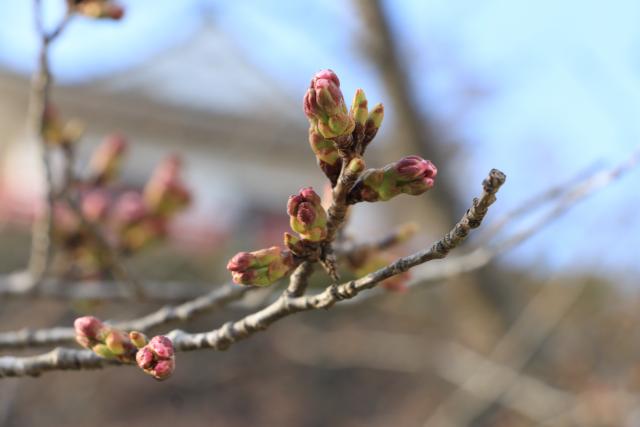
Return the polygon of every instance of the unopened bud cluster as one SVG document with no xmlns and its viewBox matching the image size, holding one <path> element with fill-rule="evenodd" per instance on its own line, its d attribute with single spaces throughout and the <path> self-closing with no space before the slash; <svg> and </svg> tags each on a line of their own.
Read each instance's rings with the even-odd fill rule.
<svg viewBox="0 0 640 427">
<path fill-rule="evenodd" d="M 309 142 L 312 150 L 316 156 L 318 164 L 334 187 L 342 170 L 342 160 L 339 153 L 339 148 L 350 149 L 357 155 L 362 155 L 367 146 L 375 136 L 382 122 L 384 111 L 382 104 L 378 104 L 369 112 L 368 107 L 368 102 L 364 92 L 361 88 L 356 91 L 351 107 L 348 112 L 337 75 L 331 70 L 323 70 L 315 74 L 303 99 L 303 109 L 310 123 L 309 132 Z"/>
<path fill-rule="evenodd" d="M 350 199 L 353 203 L 361 201 L 373 202 L 380 201 L 386 201 L 400 194 L 419 195 L 432 188 L 437 174 L 437 169 L 433 163 L 418 156 L 409 156 L 379 169 L 369 169 L 362 174 L 350 194 Z"/>
<path fill-rule="evenodd" d="M 91 316 L 84 316 L 75 320 L 74 325 L 77 342 L 83 347 L 89 349 L 102 358 L 119 360 L 124 363 L 136 363 L 146 373 L 161 381 L 171 376 L 175 369 L 175 353 L 172 341 L 167 336 L 155 336 L 149 341 L 145 335 L 136 331 L 126 332 L 105 324 L 95 317 Z"/>
<path fill-rule="evenodd" d="M 337 75 L 329 69 L 315 73 L 303 99 L 303 110 L 309 121 L 309 143 L 321 169 L 325 173 L 338 197 L 340 206 L 331 208 L 333 228 L 329 229 L 329 218 L 318 195 L 309 187 L 301 189 L 299 193 L 290 197 L 287 206 L 291 229 L 298 235 L 285 233 L 284 240 L 287 251 L 276 247 L 253 252 L 239 252 L 229 262 L 227 267 L 236 283 L 251 285 L 266 286 L 287 275 L 303 260 L 320 261 L 332 277 L 336 278 L 335 261 L 330 257 L 332 239 L 335 235 L 335 227 L 339 227 L 348 215 L 348 205 L 362 201 L 386 201 L 401 193 L 416 195 L 422 194 L 433 186 L 437 170 L 431 162 L 416 156 L 409 156 L 382 168 L 365 170 L 364 153 L 368 145 L 375 137 L 383 121 L 385 111 L 381 103 L 370 109 L 363 89 L 356 90 L 351 107 L 347 108 Z M 368 272 L 385 260 L 380 256 L 369 256 L 353 268 L 359 273 Z"/>
<path fill-rule="evenodd" d="M 239 252 L 228 262 L 227 269 L 231 272 L 233 281 L 238 284 L 262 286 L 267 286 L 288 274 L 295 266 L 295 262 L 291 253 L 278 247 L 274 246 L 273 247 L 251 252 Z"/>
<path fill-rule="evenodd" d="M 167 336 L 155 336 L 147 343 L 140 347 L 136 355 L 136 360 L 137 364 L 144 372 L 158 380 L 163 380 L 172 375 L 175 369 L 175 353 L 172 341 Z"/>
<path fill-rule="evenodd" d="M 76 336 L 76 341 L 83 347 L 91 350 L 101 357 L 109 359 L 116 359 L 128 363 L 132 363 L 135 359 L 137 348 L 130 339 L 128 333 L 104 324 L 98 318 L 91 316 L 84 316 L 75 320 L 74 325 Z"/>
<path fill-rule="evenodd" d="M 159 164 L 142 190 L 125 190 L 115 187 L 127 149 L 127 142 L 121 135 L 110 135 L 96 149 L 91 158 L 89 176 L 81 182 L 74 183 L 73 189 L 77 191 L 78 203 L 81 215 L 63 200 L 57 202 L 54 207 L 54 236 L 69 264 L 81 276 L 98 276 L 110 266 L 105 265 L 104 249 L 87 226 L 88 223 L 98 227 L 104 234 L 112 250 L 127 254 L 133 253 L 162 240 L 167 236 L 170 221 L 190 204 L 191 196 L 180 176 L 181 167 L 180 160 L 174 156 L 170 156 Z"/>
<path fill-rule="evenodd" d="M 289 197 L 287 209 L 290 219 L 290 228 L 299 235 L 296 236 L 286 232 L 284 236 L 284 243 L 288 250 L 276 246 L 253 252 L 241 252 L 237 254 L 228 262 L 227 269 L 231 272 L 234 283 L 249 285 L 266 286 L 271 284 L 290 273 L 298 264 L 300 258 L 305 256 L 309 250 L 318 250 L 317 243 L 321 242 L 327 237 L 327 213 L 322 206 L 321 197 L 310 187 L 302 189 L 296 194 Z"/>
</svg>

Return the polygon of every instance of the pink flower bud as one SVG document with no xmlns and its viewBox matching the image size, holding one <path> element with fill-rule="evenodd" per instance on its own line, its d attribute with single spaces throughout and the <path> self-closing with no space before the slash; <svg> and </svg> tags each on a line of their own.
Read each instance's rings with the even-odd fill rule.
<svg viewBox="0 0 640 427">
<path fill-rule="evenodd" d="M 238 284 L 266 286 L 278 280 L 288 274 L 295 265 L 292 254 L 287 251 L 282 251 L 280 247 L 273 247 L 252 252 L 241 252 L 237 254 L 231 259 L 227 265 L 227 269 L 231 272 L 233 281 Z"/>
<path fill-rule="evenodd" d="M 85 339 L 81 345 L 88 341 L 100 341 L 102 332 L 104 329 L 104 324 L 100 320 L 93 316 L 82 316 L 84 317 L 77 318 L 74 322 L 74 327 L 76 334 L 76 339 Z"/>
<path fill-rule="evenodd" d="M 251 253 L 245 252 L 239 252 L 229 261 L 226 268 L 230 271 L 237 272 L 241 272 L 249 268 L 252 264 L 255 258 Z"/>
<path fill-rule="evenodd" d="M 409 156 L 402 159 L 396 163 L 396 170 L 402 180 L 407 181 L 420 180 L 418 179 L 428 180 L 431 187 L 433 184 L 433 180 L 437 174 L 437 169 L 433 163 L 428 160 L 425 160 L 418 156 Z"/>
<path fill-rule="evenodd" d="M 287 206 L 287 211 L 290 217 L 290 225 L 292 229 L 300 234 L 301 238 L 312 241 L 321 241 L 326 235 L 326 231 L 327 215 L 322 205 L 320 198 L 311 187 L 300 189 L 299 194 L 290 196 Z"/>
<path fill-rule="evenodd" d="M 408 156 L 381 169 L 369 169 L 362 174 L 352 189 L 348 197 L 350 202 L 366 201 L 370 202 L 381 201 L 386 201 L 400 194 L 419 195 L 432 188 L 437 174 L 437 169 L 433 163 L 416 156 Z"/>
<path fill-rule="evenodd" d="M 143 347 L 137 352 L 136 357 L 136 361 L 139 367 L 143 369 L 147 369 L 151 367 L 151 366 L 154 361 L 154 355 L 151 349 L 147 347 Z"/>
<path fill-rule="evenodd" d="M 136 361 L 139 367 L 146 373 L 159 380 L 163 380 L 169 377 L 175 369 L 175 360 L 174 355 L 175 353 L 172 341 L 167 336 L 154 336 L 148 344 L 137 352 L 136 357 Z"/>
<path fill-rule="evenodd" d="M 322 70 L 314 75 L 311 81 L 310 86 L 305 95 L 303 101 L 303 110 L 312 123 L 325 138 L 334 138 L 351 133 L 355 127 L 355 123 L 353 119 L 347 112 L 346 105 L 340 87 L 340 83 L 336 74 L 330 70 Z"/>
<path fill-rule="evenodd" d="M 298 205 L 297 213 L 296 217 L 300 223 L 308 226 L 312 224 L 315 220 L 316 216 L 313 205 L 307 202 L 303 202 Z"/>
<path fill-rule="evenodd" d="M 173 344 L 171 340 L 165 336 L 156 336 L 151 339 L 148 345 L 156 355 L 160 358 L 166 359 L 172 357 L 174 354 Z"/>
<path fill-rule="evenodd" d="M 162 380 L 166 379 L 172 375 L 175 370 L 175 359 L 168 360 L 161 360 L 157 362 L 153 371 L 152 370 L 152 375 L 158 380 Z"/>
</svg>

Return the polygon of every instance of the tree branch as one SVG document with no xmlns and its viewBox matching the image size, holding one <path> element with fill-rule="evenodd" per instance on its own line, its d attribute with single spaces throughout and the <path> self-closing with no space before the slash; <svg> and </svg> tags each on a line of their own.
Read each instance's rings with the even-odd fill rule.
<svg viewBox="0 0 640 427">
<path fill-rule="evenodd" d="M 322 308 L 326 309 L 343 300 L 356 297 L 361 291 L 372 288 L 385 279 L 408 270 L 417 265 L 436 259 L 444 258 L 452 250 L 465 240 L 471 230 L 479 227 L 489 208 L 496 200 L 496 193 L 507 177 L 501 172 L 494 168 L 483 182 L 483 194 L 474 200 L 472 206 L 455 226 L 441 239 L 437 241 L 429 248 L 399 259 L 391 264 L 359 279 L 350 281 L 337 286 L 331 285 L 319 294 L 310 296 L 292 297 L 285 292 L 274 302 L 268 306 L 235 322 L 230 322 L 217 329 L 208 332 L 191 334 L 178 330 L 168 333 L 177 351 L 189 351 L 209 348 L 219 350 L 225 350 L 234 343 L 247 338 L 259 331 L 264 330 L 277 321 L 295 313 Z M 36 376 L 45 371 L 68 369 L 92 369 L 120 363 L 112 360 L 104 360 L 87 350 L 59 349 L 42 355 L 26 357 L 0 357 L 0 377 L 13 376 Z"/>
</svg>

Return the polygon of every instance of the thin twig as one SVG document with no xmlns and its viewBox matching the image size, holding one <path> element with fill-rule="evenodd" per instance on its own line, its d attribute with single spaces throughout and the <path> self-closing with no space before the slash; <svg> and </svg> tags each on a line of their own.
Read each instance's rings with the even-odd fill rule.
<svg viewBox="0 0 640 427">
<path fill-rule="evenodd" d="M 108 322 L 120 329 L 127 330 L 136 330 L 142 332 L 146 332 L 154 328 L 173 322 L 179 321 L 183 322 L 202 314 L 209 313 L 234 301 L 240 300 L 246 293 L 256 288 L 239 286 L 232 284 L 226 284 L 221 287 L 192 300 L 176 306 L 167 306 L 140 318 L 127 321 L 115 322 Z M 18 331 L 0 333 L 0 349 L 33 347 L 63 345 L 67 345 L 75 342 L 75 333 L 72 327 L 56 327 L 55 328 L 35 330 L 25 329 Z"/>
<path fill-rule="evenodd" d="M 66 201 L 69 206 L 78 217 L 83 227 L 88 230 L 98 244 L 103 254 L 107 256 L 107 261 L 110 266 L 118 285 L 124 285 L 131 290 L 134 298 L 138 300 L 144 300 L 146 297 L 143 286 L 130 275 L 115 249 L 110 244 L 104 236 L 99 226 L 86 219 L 78 203 L 71 197 L 67 195 Z"/>
<path fill-rule="evenodd" d="M 34 221 L 29 262 L 29 270 L 33 279 L 32 288 L 35 290 L 46 275 L 50 267 L 52 254 L 53 212 L 53 206 L 55 202 L 55 192 L 53 184 L 53 175 L 48 144 L 45 135 L 47 110 L 50 102 L 51 76 L 49 65 L 48 50 L 51 43 L 65 30 L 71 14 L 67 13 L 55 30 L 50 34 L 46 33 L 43 25 L 41 0 L 34 0 L 35 25 L 41 39 L 38 67 L 32 79 L 31 94 L 29 104 L 29 121 L 36 133 L 41 153 L 41 158 L 44 175 L 44 181 L 46 197 L 46 204 L 42 216 Z"/>
</svg>

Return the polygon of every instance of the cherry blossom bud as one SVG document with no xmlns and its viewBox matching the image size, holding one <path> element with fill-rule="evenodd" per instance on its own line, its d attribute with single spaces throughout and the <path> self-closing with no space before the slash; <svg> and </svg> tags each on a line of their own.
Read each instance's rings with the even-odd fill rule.
<svg viewBox="0 0 640 427">
<path fill-rule="evenodd" d="M 135 346 L 135 347 L 139 349 L 147 345 L 148 341 L 146 335 L 140 332 L 136 331 L 133 331 L 129 332 L 129 338 L 131 341 Z"/>
<path fill-rule="evenodd" d="M 295 266 L 292 254 L 288 251 L 282 251 L 281 248 L 275 246 L 270 248 L 260 250 L 253 252 L 241 252 L 235 255 L 227 264 L 227 268 L 232 274 L 233 281 L 238 284 L 264 286 L 268 286 L 288 274 Z"/>
<path fill-rule="evenodd" d="M 384 116 L 384 109 L 383 104 L 379 104 L 381 103 L 375 105 L 369 113 L 368 117 L 364 126 L 364 138 L 363 142 L 364 148 L 373 140 L 377 133 L 382 123 Z"/>
<path fill-rule="evenodd" d="M 130 339 L 127 333 L 112 327 L 104 324 L 98 319 L 92 316 L 86 316 L 78 318 L 74 322 L 74 327 L 76 335 L 76 341 L 83 347 L 90 349 L 95 353 L 104 358 L 113 358 L 128 363 L 133 362 L 135 356 L 136 348 Z"/>
<path fill-rule="evenodd" d="M 104 139 L 94 152 L 90 162 L 90 166 L 93 183 L 97 185 L 104 185 L 113 182 L 117 176 L 120 170 L 122 161 L 127 149 L 127 142 L 122 135 L 117 134 L 113 134 Z"/>
<path fill-rule="evenodd" d="M 313 127 L 316 127 L 322 136 L 328 139 L 350 134 L 353 130 L 355 125 L 354 121 L 348 113 L 337 75 L 332 70 L 322 70 L 314 75 L 309 88 L 304 96 L 303 107 L 305 113 L 310 120 Z"/>
<path fill-rule="evenodd" d="M 90 348 L 92 343 L 95 343 L 103 341 L 105 337 L 106 329 L 105 325 L 98 319 L 92 316 L 86 316 L 75 319 L 74 323 L 74 327 L 76 335 L 76 341 L 82 346 L 86 348 Z"/>
<path fill-rule="evenodd" d="M 311 241 L 321 241 L 326 237 L 327 231 L 326 227 L 327 221 L 327 214 L 322 206 L 320 197 L 315 193 L 311 187 L 300 189 L 299 194 L 290 196 L 288 201 L 287 210 L 290 217 L 290 225 L 292 229 L 298 233 L 303 239 Z"/>
<path fill-rule="evenodd" d="M 347 167 L 348 171 L 352 174 L 358 174 L 362 172 L 365 168 L 365 163 L 363 159 L 359 157 L 354 157 L 349 163 Z"/>
<path fill-rule="evenodd" d="M 318 164 L 321 169 L 330 181 L 333 187 L 336 184 L 342 168 L 342 160 L 340 159 L 338 151 L 333 141 L 323 137 L 315 126 L 310 126 L 309 131 L 309 142 L 313 152 L 316 156 Z"/>
<path fill-rule="evenodd" d="M 155 336 L 150 340 L 148 344 L 139 350 L 136 355 L 136 361 L 139 367 L 146 373 L 158 380 L 163 380 L 171 376 L 175 369 L 175 353 L 172 341 L 167 336 Z"/>
<path fill-rule="evenodd" d="M 366 201 L 370 202 L 379 201 L 386 201 L 399 194 L 420 195 L 433 187 L 435 178 L 437 174 L 437 169 L 433 163 L 416 156 L 408 156 L 381 169 L 369 169 L 362 174 L 350 192 L 349 198 L 350 202 Z"/>
<path fill-rule="evenodd" d="M 368 102 L 365 94 L 362 89 L 357 89 L 355 93 L 354 97 L 350 111 L 350 114 L 356 125 L 364 127 L 368 117 Z"/>
</svg>

